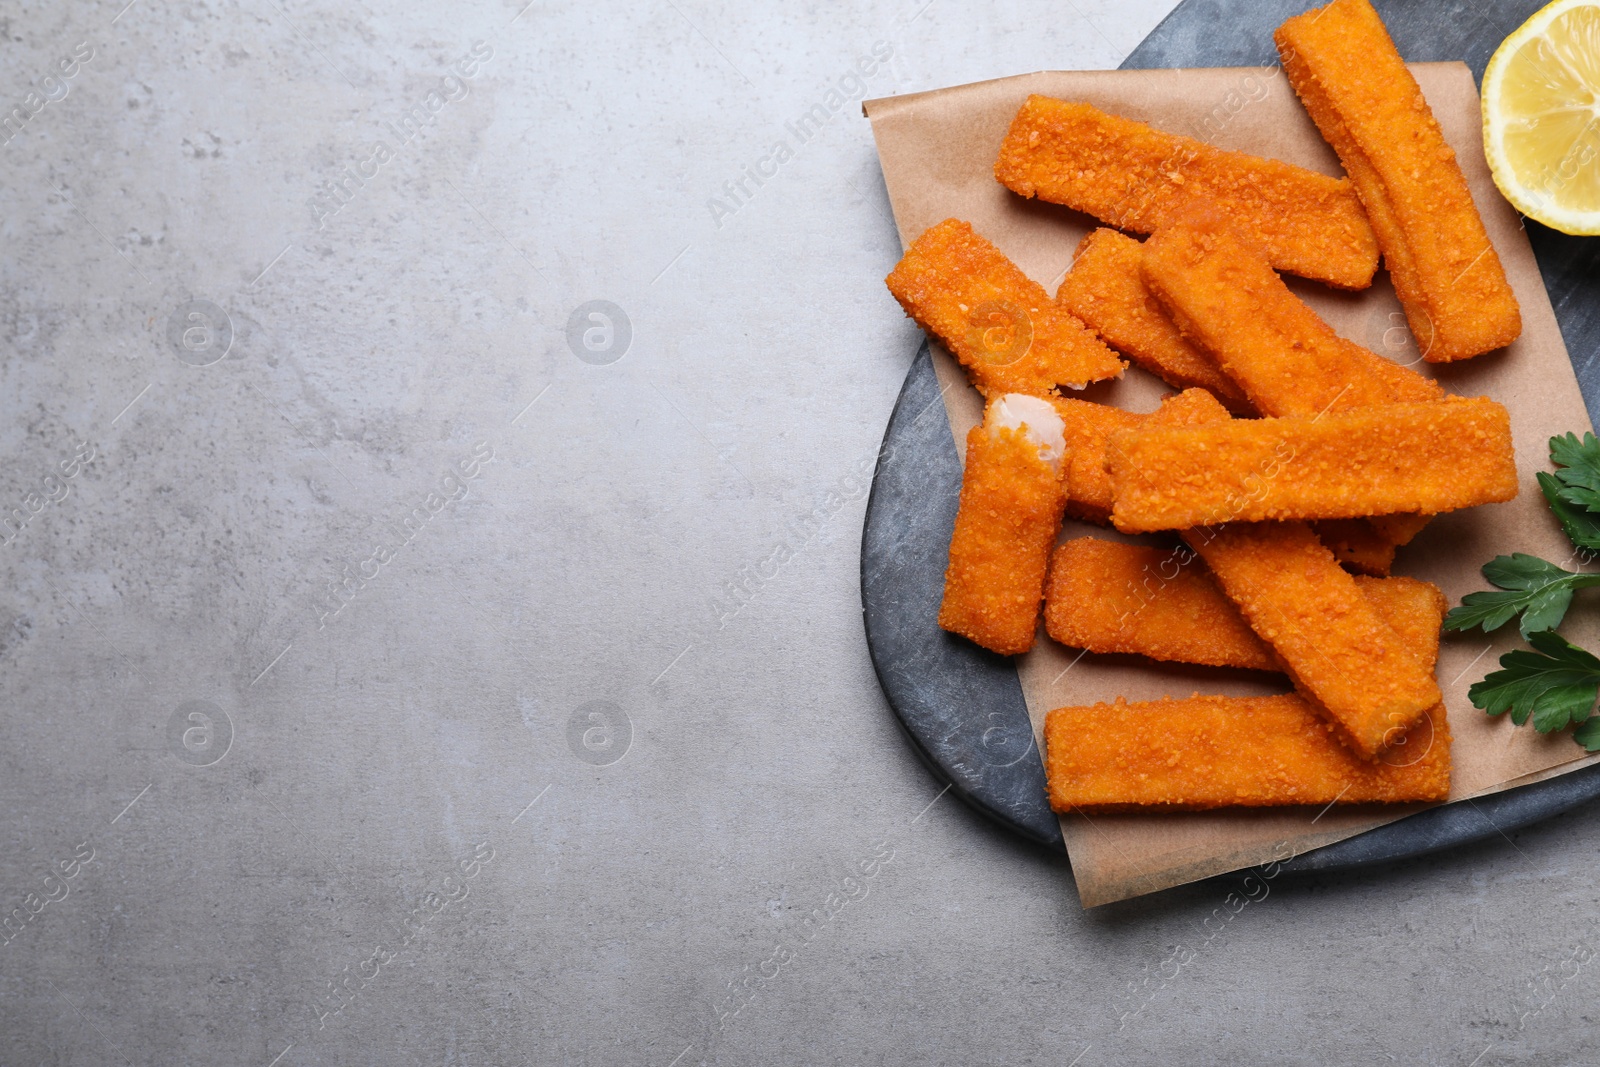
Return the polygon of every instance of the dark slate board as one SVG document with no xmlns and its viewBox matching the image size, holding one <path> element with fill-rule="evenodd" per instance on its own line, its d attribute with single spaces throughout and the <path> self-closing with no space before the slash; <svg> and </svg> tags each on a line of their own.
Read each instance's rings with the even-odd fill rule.
<svg viewBox="0 0 1600 1067">
<path fill-rule="evenodd" d="M 928 347 L 924 342 L 903 385 L 889 423 L 866 512 L 862 551 L 862 593 L 868 645 L 881 684 L 919 754 L 968 804 L 1035 841 L 1062 850 L 1060 826 L 1045 800 L 1045 778 L 1016 670 L 1009 660 L 941 630 L 936 623 L 963 473 Z"/>
<path fill-rule="evenodd" d="M 936 619 L 962 472 L 926 344 L 914 360 L 891 416 L 867 509 L 862 544 L 862 598 L 869 651 L 884 691 L 918 754 L 972 807 L 1025 837 L 1058 851 L 1063 848 L 1057 823 L 1045 799 L 1045 783 L 1017 673 L 1009 661 L 938 630 Z M 1293 872 L 1329 872 L 1371 865 L 1465 844 L 1516 829 L 1600 795 L 1600 765 L 1548 781 L 1468 802 L 1438 807 L 1299 857 L 1285 867 Z M 1276 62 L 1270 34 L 1283 20 L 1312 6 L 1302 0 L 1184 0 L 1124 62 L 1124 70 L 1259 65 Z M 1600 402 L 1600 239 L 1572 238 L 1528 221 L 1527 228 L 1592 417 Z M 1466 3 L 1374 0 L 1404 56 L 1413 61 L 1464 59 L 1478 78 L 1499 42 L 1541 6 L 1544 0 L 1520 0 L 1484 10 Z"/>
</svg>

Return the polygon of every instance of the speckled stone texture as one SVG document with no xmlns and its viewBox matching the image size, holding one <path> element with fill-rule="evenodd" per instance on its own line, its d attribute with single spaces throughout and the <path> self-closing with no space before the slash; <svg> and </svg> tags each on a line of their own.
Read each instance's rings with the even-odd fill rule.
<svg viewBox="0 0 1600 1067">
<path fill-rule="evenodd" d="M 283 0 L 48 4 L 0 2 L 0 234 L 0 711 L 0 1064 L 69 1065 L 972 1063 L 1571 1063 L 1593 1059 L 1594 838 L 1587 808 L 1447 856 L 1319 882 L 1211 883 L 1084 915 L 1064 863 L 940 794 L 886 707 L 863 644 L 857 552 L 871 462 L 919 338 L 881 284 L 898 251 L 859 98 L 1053 67 L 1115 67 L 1166 12 L 1156 2 L 810 5 L 519 3 L 389 5 Z"/>
</svg>

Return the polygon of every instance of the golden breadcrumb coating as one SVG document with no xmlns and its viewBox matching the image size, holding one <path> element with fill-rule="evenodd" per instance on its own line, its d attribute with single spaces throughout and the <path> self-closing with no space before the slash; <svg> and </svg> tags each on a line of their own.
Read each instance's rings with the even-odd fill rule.
<svg viewBox="0 0 1600 1067">
<path fill-rule="evenodd" d="M 1438 587 L 1424 580 L 1398 576 L 1383 578 L 1357 575 L 1354 579 L 1357 587 L 1372 605 L 1378 616 L 1393 629 L 1416 660 L 1431 673 L 1435 666 L 1441 640 L 1443 619 L 1449 607 L 1449 600 Z"/>
<path fill-rule="evenodd" d="M 1281 672 L 1282 665 L 1215 582 L 1203 560 L 1187 547 L 1157 548 L 1082 537 L 1066 542 L 1055 549 L 1046 586 L 1045 617 L 1047 633 L 1059 643 L 1099 653 L 1138 654 L 1165 661 Z M 1421 659 L 1436 655 L 1444 597 L 1432 584 L 1410 578 L 1357 577 L 1355 583 L 1380 617 L 1392 627 Z M 1430 647 L 1436 651 L 1427 657 L 1418 650 Z"/>
<path fill-rule="evenodd" d="M 1067 452 L 1063 476 L 1067 498 L 1066 513 L 1078 519 L 1103 524 L 1109 523 L 1114 494 L 1110 476 L 1105 469 L 1106 441 L 1113 432 L 1138 428 L 1150 417 L 1102 404 L 1068 398 L 1055 398 L 1053 403 L 1064 424 Z"/>
<path fill-rule="evenodd" d="M 1215 206 L 1198 202 L 1189 205 L 1142 245 L 1143 279 L 1185 335 L 1237 383 L 1260 414 L 1268 416 L 1309 415 L 1375 405 L 1438 400 L 1443 394 L 1437 383 L 1337 335 L 1307 304 L 1294 295 L 1272 268 L 1257 240 L 1236 230 Z"/>
<path fill-rule="evenodd" d="M 1395 515 L 1376 516 L 1367 520 L 1377 532 L 1381 536 L 1396 546 L 1405 546 L 1431 521 L 1432 516 L 1416 514 L 1393 514 Z"/>
<path fill-rule="evenodd" d="M 1045 759 L 1050 802 L 1054 811 L 1094 813 L 1147 809 L 1196 810 L 1235 806 L 1267 806 L 1442 801 L 1448 798 L 1450 779 L 1450 735 L 1443 705 L 1435 705 L 1383 761 L 1365 761 L 1339 741 L 1336 730 L 1297 694 L 1251 698 L 1207 696 L 1133 703 L 1123 701 L 1051 710 L 1045 724 Z"/>
<path fill-rule="evenodd" d="M 1143 123 L 1108 114 L 1092 106 L 1033 95 L 1019 108 L 1001 148 L 995 168 L 996 179 L 1021 196 L 1039 198 L 1084 212 L 1115 228 L 1149 234 L 1167 223 L 1173 210 L 1195 197 L 1213 200 L 1242 227 L 1260 236 L 1276 268 L 1344 288 L 1359 289 L 1369 285 L 1377 265 L 1377 242 L 1349 183 L 1279 161 L 1218 149 L 1192 138 L 1165 133 Z"/>
<path fill-rule="evenodd" d="M 1429 665 L 1425 670 L 1414 651 L 1378 614 L 1355 581 L 1304 523 L 1238 523 L 1184 531 L 1185 541 L 1204 558 L 1218 584 L 1260 638 L 1271 647 L 1298 688 L 1343 726 L 1356 750 L 1369 757 L 1377 754 L 1442 697 Z"/>
<path fill-rule="evenodd" d="M 1213 580 L 1208 569 L 1188 547 L 1162 548 L 1130 545 L 1096 538 L 1080 538 L 1067 541 L 1054 552 L 1047 584 L 1045 614 L 1047 633 L 1059 643 L 1099 653 L 1133 653 L 1164 661 L 1261 670 L 1280 670 L 1279 662 Z"/>
<path fill-rule="evenodd" d="M 1143 245 L 1142 267 L 1147 284 L 1187 337 L 1238 382 L 1258 411 L 1267 416 L 1311 415 L 1372 405 L 1437 400 L 1444 395 L 1435 382 L 1339 336 L 1282 282 L 1255 241 L 1234 229 L 1212 206 L 1195 201 Z M 1377 521 L 1341 520 L 1318 532 L 1343 562 L 1364 573 L 1388 574 L 1396 546 L 1409 542 L 1428 520 L 1420 516 L 1396 516 Z"/>
<path fill-rule="evenodd" d="M 1373 519 L 1330 519 L 1313 522 L 1311 526 L 1318 537 L 1344 566 L 1356 573 L 1375 576 L 1387 576 L 1391 571 L 1396 553 L 1396 543 L 1376 527 Z"/>
<path fill-rule="evenodd" d="M 1060 386 L 1076 387 L 1121 374 L 1126 365 L 1070 312 L 1049 299 L 1048 294 L 965 222 L 949 218 L 921 235 L 886 279 L 888 287 L 907 313 L 924 331 L 937 338 L 961 361 L 974 385 L 987 399 L 1014 392 L 1047 397 Z"/>
<path fill-rule="evenodd" d="M 1455 157 L 1422 93 L 1368 0 L 1340 0 L 1286 21 L 1273 35 L 1289 80 L 1315 123 L 1339 156 L 1365 208 L 1420 351 L 1430 362 L 1449 362 L 1503 347 L 1520 336 L 1520 310 Z"/>
<path fill-rule="evenodd" d="M 1136 239 L 1102 227 L 1090 232 L 1078 246 L 1073 263 L 1057 292 L 1057 301 L 1099 334 L 1110 346 L 1175 388 L 1203 387 L 1240 414 L 1255 413 L 1239 386 L 1219 368 L 1215 360 L 1184 338 L 1145 284 L 1141 274 L 1142 246 Z"/>
<path fill-rule="evenodd" d="M 1049 553 L 1058 533 L 1065 501 L 1061 472 L 1040 457 L 1040 448 L 1021 430 L 977 426 L 968 434 L 966 460 L 938 625 L 992 651 L 1007 655 L 1027 652 L 1034 642 Z"/>
<path fill-rule="evenodd" d="M 1374 406 L 1318 416 L 1240 420 L 1186 428 L 1143 426 L 1111 433 L 1105 450 L 1114 488 L 1113 522 L 1124 532 L 1147 532 L 1245 520 L 1350 518 L 1401 513 L 1432 514 L 1514 498 L 1518 490 L 1508 414 L 1503 406 L 1485 398 L 1450 397 L 1438 402 Z"/>
<path fill-rule="evenodd" d="M 1067 513 L 1078 519 L 1103 524 L 1109 523 L 1114 496 L 1111 479 L 1106 469 L 1106 441 L 1113 432 L 1148 426 L 1194 426 L 1230 418 L 1228 411 L 1205 390 L 1196 388 L 1165 398 L 1157 412 L 1142 414 L 1129 412 L 1102 404 L 1068 398 L 1053 398 L 1052 402 L 1064 422 L 1068 456 L 1063 477 L 1068 498 Z"/>
</svg>

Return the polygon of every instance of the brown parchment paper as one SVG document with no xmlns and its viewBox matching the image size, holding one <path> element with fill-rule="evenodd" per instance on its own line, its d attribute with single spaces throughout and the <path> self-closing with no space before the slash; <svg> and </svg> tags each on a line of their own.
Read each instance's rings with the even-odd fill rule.
<svg viewBox="0 0 1600 1067">
<path fill-rule="evenodd" d="M 1076 100 L 1224 147 L 1270 156 L 1338 176 L 1341 168 L 1276 67 L 1137 71 L 1045 72 L 865 102 L 903 246 L 948 216 L 967 220 L 1053 295 L 1092 219 L 1057 206 L 1018 198 L 993 179 L 992 167 L 1011 117 L 1030 92 Z M 1534 475 L 1548 468 L 1547 441 L 1551 435 L 1592 428 L 1521 220 L 1492 184 L 1482 152 L 1478 96 L 1471 74 L 1461 62 L 1411 66 L 1458 157 L 1523 310 L 1523 335 L 1505 350 L 1452 365 L 1421 363 L 1384 271 L 1370 290 L 1350 295 L 1291 278 L 1288 283 L 1343 335 L 1436 378 L 1453 394 L 1491 396 L 1509 409 L 1522 488 L 1517 500 L 1439 517 L 1398 555 L 1395 572 L 1434 581 L 1455 604 L 1467 592 L 1488 588 L 1478 569 L 1494 555 L 1522 550 L 1578 569 L 1571 547 L 1543 502 Z M 1392 821 L 1421 807 L 1363 807 L 1067 817 L 1060 820 L 1082 905 L 1091 907 L 1310 850 Z M 1565 733 L 1548 737 L 1474 709 L 1466 690 L 1521 640 L 1513 624 L 1491 638 L 1479 633 L 1445 636 L 1437 669 L 1454 738 L 1452 803 L 1577 769 L 1591 762 Z M 1082 655 L 1052 642 L 1041 630 L 1037 647 L 1017 663 L 1036 738 L 1049 709 L 1123 697 L 1134 701 L 1207 692 L 1246 695 L 1286 690 L 1249 673 L 1153 664 L 1131 657 Z M 981 401 L 952 357 L 932 345 L 957 448 L 981 417 Z M 1168 388 L 1132 366 L 1120 381 L 1095 384 L 1077 396 L 1140 411 L 1152 410 Z M 1594 647 L 1600 628 L 1582 608 L 1572 612 L 1562 631 L 1577 643 Z M 1068 521 L 1062 537 L 1121 537 L 1113 531 Z"/>
</svg>

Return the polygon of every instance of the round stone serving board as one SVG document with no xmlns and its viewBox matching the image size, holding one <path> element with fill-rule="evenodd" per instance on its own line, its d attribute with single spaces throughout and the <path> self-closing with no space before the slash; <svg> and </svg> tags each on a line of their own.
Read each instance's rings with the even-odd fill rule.
<svg viewBox="0 0 1600 1067">
<path fill-rule="evenodd" d="M 937 629 L 936 621 L 962 472 L 926 344 L 910 368 L 888 425 L 864 524 L 862 548 L 862 599 L 869 653 L 888 699 L 917 752 L 969 805 L 1024 837 L 1056 850 L 1063 848 L 1056 818 L 1046 803 L 1045 782 L 1017 673 L 1009 661 Z M 1285 866 L 1293 872 L 1329 872 L 1365 866 L 1466 844 L 1532 823 L 1600 795 L 1600 765 L 1466 803 L 1437 807 L 1298 857 Z M 1185 0 L 1124 60 L 1123 69 L 1265 65 L 1276 60 L 1270 34 L 1283 20 L 1312 6 L 1301 0 Z M 1480 80 L 1490 54 L 1511 31 L 1541 6 L 1543 0 L 1519 0 L 1484 10 L 1465 3 L 1374 0 L 1402 54 L 1410 61 L 1465 60 Z M 1568 237 L 1528 221 L 1527 229 L 1592 417 L 1600 404 L 1600 366 L 1591 365 L 1600 346 L 1600 240 Z"/>
</svg>

